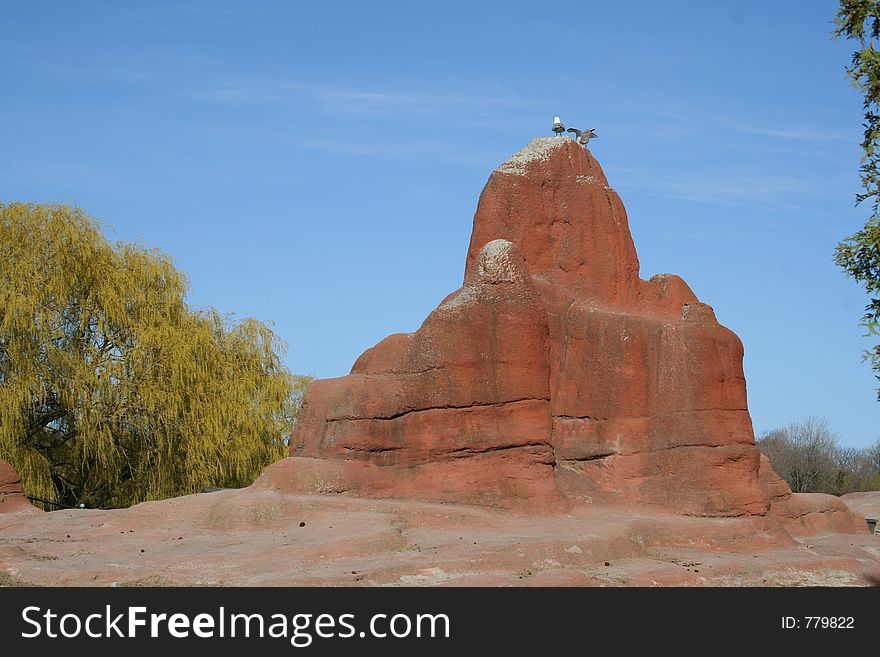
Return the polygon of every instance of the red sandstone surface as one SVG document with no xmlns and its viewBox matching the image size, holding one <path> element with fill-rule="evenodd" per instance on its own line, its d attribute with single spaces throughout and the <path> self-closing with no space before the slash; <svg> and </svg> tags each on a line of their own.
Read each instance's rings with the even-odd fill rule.
<svg viewBox="0 0 880 657">
<path fill-rule="evenodd" d="M 841 498 L 850 508 L 858 514 L 870 519 L 880 520 L 880 491 L 872 491 L 870 492 L 860 492 L 843 495 Z"/>
<path fill-rule="evenodd" d="M 590 152 L 565 138 L 536 139 L 493 172 L 479 200 L 462 288 L 449 295 L 415 333 L 391 335 L 361 356 L 346 377 L 316 382 L 309 388 L 288 457 L 274 464 L 248 489 L 183 497 L 115 511 L 37 511 L 22 498 L 14 471 L 0 461 L 0 582 L 45 585 L 231 584 L 236 585 L 862 585 L 880 582 L 880 544 L 860 515 L 837 497 L 793 494 L 755 447 L 742 367 L 743 345 L 676 275 L 660 275 L 643 281 L 623 205 Z"/>
<path fill-rule="evenodd" d="M 880 537 L 861 533 L 841 533 L 799 524 L 796 535 L 759 517 L 713 518 L 635 512 L 598 505 L 580 505 L 564 513 L 536 514 L 477 506 L 329 495 L 297 495 L 255 486 L 247 489 L 181 497 L 112 511 L 66 510 L 30 515 L 0 515 L 0 584 L 52 586 L 248 585 L 267 586 L 321 585 L 342 586 L 794 586 L 803 585 L 856 586 L 880 583 Z"/>
<path fill-rule="evenodd" d="M 39 511 L 25 498 L 21 483 L 21 479 L 17 471 L 7 462 L 0 459 L 0 515 L 9 514 L 33 514 Z"/>
</svg>

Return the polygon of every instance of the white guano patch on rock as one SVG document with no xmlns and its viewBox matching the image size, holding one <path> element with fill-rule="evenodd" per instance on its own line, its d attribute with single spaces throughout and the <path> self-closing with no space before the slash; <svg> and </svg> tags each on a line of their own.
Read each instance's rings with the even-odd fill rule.
<svg viewBox="0 0 880 657">
<path fill-rule="evenodd" d="M 528 275 L 523 266 L 522 259 L 515 247 L 510 241 L 503 239 L 496 239 L 487 243 L 480 249 L 475 267 L 475 277 L 467 281 L 465 285 L 437 308 L 441 311 L 451 311 L 478 303 L 482 300 L 480 290 L 487 285 L 494 285 L 502 283 L 520 284 L 527 280 Z"/>
<path fill-rule="evenodd" d="M 523 278 L 521 270 L 514 258 L 514 245 L 506 239 L 495 239 L 483 246 L 479 253 L 477 275 L 480 280 L 488 280 L 494 282 L 513 282 Z"/>
<path fill-rule="evenodd" d="M 572 140 L 565 137 L 544 137 L 531 140 L 525 147 L 513 155 L 498 167 L 496 171 L 503 173 L 517 175 L 526 175 L 527 167 L 532 162 L 548 160 L 552 151 L 563 146 Z"/>
<path fill-rule="evenodd" d="M 474 286 L 466 285 L 460 289 L 457 293 L 444 303 L 440 305 L 439 309 L 448 311 L 471 305 L 477 301 L 477 292 Z"/>
</svg>

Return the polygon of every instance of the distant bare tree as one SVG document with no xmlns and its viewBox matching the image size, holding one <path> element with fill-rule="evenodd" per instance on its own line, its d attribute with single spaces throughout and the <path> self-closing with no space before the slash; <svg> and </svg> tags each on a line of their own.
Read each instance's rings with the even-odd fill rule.
<svg viewBox="0 0 880 657">
<path fill-rule="evenodd" d="M 790 484 L 790 474 L 792 467 L 794 447 L 790 438 L 788 427 L 769 431 L 763 434 L 756 442 L 761 452 L 768 457 L 776 473 Z"/>
<path fill-rule="evenodd" d="M 873 470 L 873 474 L 880 474 L 880 439 L 879 439 L 865 450 L 866 457 Z"/>
<path fill-rule="evenodd" d="M 824 417 L 810 417 L 779 429 L 775 429 L 762 435 L 757 442 L 758 447 L 770 460 L 776 472 L 787 481 L 793 492 L 821 492 L 840 495 L 850 492 L 880 489 L 880 440 L 869 448 L 861 449 L 840 447 L 838 437 Z"/>
<path fill-rule="evenodd" d="M 810 417 L 804 420 L 792 423 L 788 426 L 789 439 L 795 448 L 792 453 L 790 472 L 790 486 L 794 492 L 807 492 L 828 490 L 836 474 L 835 453 L 838 443 L 838 435 L 831 429 L 826 417 Z"/>
</svg>

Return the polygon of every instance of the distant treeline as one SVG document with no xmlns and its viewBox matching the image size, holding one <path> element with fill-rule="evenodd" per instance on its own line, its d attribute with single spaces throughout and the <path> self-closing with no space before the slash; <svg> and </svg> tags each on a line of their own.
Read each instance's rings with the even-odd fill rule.
<svg viewBox="0 0 880 657">
<path fill-rule="evenodd" d="M 862 449 L 842 447 L 839 443 L 839 438 L 825 418 L 810 417 L 804 420 L 794 422 L 785 427 L 764 433 L 757 441 L 757 446 L 769 458 L 774 469 L 789 485 L 793 492 L 818 492 L 839 495 L 854 492 L 880 490 L 880 439 L 870 446 Z"/>
</svg>

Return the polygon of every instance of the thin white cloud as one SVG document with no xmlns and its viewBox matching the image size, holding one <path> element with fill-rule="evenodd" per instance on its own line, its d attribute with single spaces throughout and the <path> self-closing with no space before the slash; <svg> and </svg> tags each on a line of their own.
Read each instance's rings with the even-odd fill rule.
<svg viewBox="0 0 880 657">
<path fill-rule="evenodd" d="M 409 92 L 364 90 L 340 88 L 323 88 L 319 87 L 308 90 L 312 95 L 325 103 L 329 109 L 339 112 L 362 113 L 399 113 L 431 114 L 452 112 L 494 110 L 500 108 L 523 107 L 529 105 L 528 101 L 518 99 Z"/>
<path fill-rule="evenodd" d="M 623 106 L 618 109 L 613 125 L 622 124 L 628 131 L 639 130 L 641 138 L 664 140 L 711 136 L 714 140 L 729 134 L 751 135 L 792 142 L 804 142 L 814 145 L 830 141 L 856 143 L 861 139 L 855 131 L 793 123 L 782 127 L 763 122 L 760 116 L 741 116 L 705 110 L 673 100 L 662 99 L 648 102 L 639 107 Z"/>
<path fill-rule="evenodd" d="M 233 105 L 261 105 L 298 102 L 304 99 L 319 103 L 327 110 L 335 113 L 405 115 L 448 115 L 455 112 L 464 115 L 476 112 L 497 111 L 505 109 L 529 107 L 532 101 L 516 98 L 504 97 L 426 93 L 414 91 L 371 89 L 280 80 L 237 80 L 204 85 L 186 92 L 192 98 L 206 102 Z"/>
<path fill-rule="evenodd" d="M 619 185 L 620 189 L 649 191 L 674 199 L 725 205 L 748 206 L 778 209 L 791 209 L 801 206 L 805 197 L 813 199 L 830 195 L 822 183 L 802 177 L 771 175 L 762 175 L 756 172 L 726 171 L 715 173 L 688 171 L 664 174 L 630 171 L 624 173 L 625 184 Z"/>
<path fill-rule="evenodd" d="M 246 81 L 224 82 L 193 87 L 183 90 L 182 94 L 193 100 L 214 104 L 233 105 L 258 105 L 275 104 L 288 101 L 300 91 L 296 86 L 289 83 L 283 84 L 276 81 L 266 81 L 252 80 Z"/>
<path fill-rule="evenodd" d="M 738 129 L 745 133 L 776 138 L 789 141 L 805 141 L 815 143 L 826 141 L 838 141 L 855 143 L 858 137 L 855 133 L 849 133 L 842 131 L 811 129 L 807 128 L 785 129 L 772 129 L 740 125 Z"/>
<path fill-rule="evenodd" d="M 347 140 L 323 138 L 310 138 L 300 142 L 303 147 L 320 152 L 356 155 L 396 157 L 444 155 L 450 153 L 450 147 L 440 143 L 423 142 L 389 143 L 385 142 L 375 143 L 369 143 Z"/>
<path fill-rule="evenodd" d="M 487 165 L 504 160 L 504 155 L 499 152 L 463 150 L 458 146 L 443 142 L 415 141 L 408 141 L 404 143 L 386 142 L 371 142 L 326 138 L 308 138 L 300 142 L 301 147 L 322 153 L 358 156 L 392 158 L 415 158 L 423 161 L 427 160 L 468 163 Z"/>
</svg>

